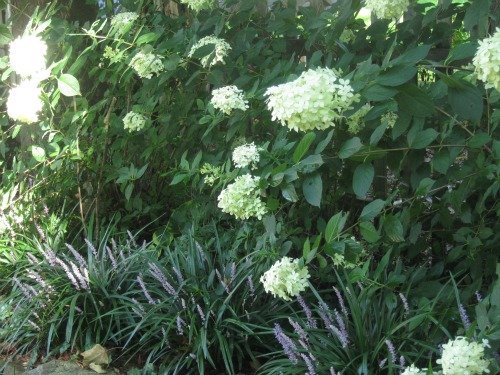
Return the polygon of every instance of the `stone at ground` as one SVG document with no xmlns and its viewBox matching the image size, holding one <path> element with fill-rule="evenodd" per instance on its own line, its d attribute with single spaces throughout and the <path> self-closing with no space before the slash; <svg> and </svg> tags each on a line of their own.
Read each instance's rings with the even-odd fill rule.
<svg viewBox="0 0 500 375">
<path fill-rule="evenodd" d="M 55 360 L 56 361 L 51 361 L 41 365 L 30 371 L 26 371 L 23 375 L 95 375 L 98 373 L 81 367 L 75 363 Z"/>
<path fill-rule="evenodd" d="M 24 374 L 24 369 L 21 364 L 15 363 L 9 363 L 5 364 L 4 362 L 0 361 L 0 374 L 5 375 L 20 375 Z M 2 371 L 3 368 L 3 373 Z"/>
</svg>

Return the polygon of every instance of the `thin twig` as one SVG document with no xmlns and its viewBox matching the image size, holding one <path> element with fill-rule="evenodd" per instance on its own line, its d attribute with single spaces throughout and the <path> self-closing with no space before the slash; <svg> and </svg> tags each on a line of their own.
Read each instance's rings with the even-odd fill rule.
<svg viewBox="0 0 500 375">
<path fill-rule="evenodd" d="M 82 191 L 80 181 L 80 156 L 79 139 L 79 135 L 80 127 L 78 127 L 76 137 L 76 144 L 77 148 L 78 158 L 76 165 L 77 169 L 77 175 L 78 195 L 80 218 L 82 223 L 82 227 L 84 231 L 86 236 L 87 236 L 87 232 L 85 222 L 85 218 L 83 210 L 82 193 Z M 75 98 L 73 98 L 73 109 L 76 114 L 77 109 L 76 102 Z"/>
<path fill-rule="evenodd" d="M 96 238 L 99 238 L 99 198 L 102 187 L 101 180 L 102 182 L 102 177 L 104 166 L 105 159 L 105 155 L 108 139 L 108 133 L 111 113 L 113 112 L 117 100 L 116 97 L 113 97 L 110 105 L 104 119 L 104 130 L 105 136 L 103 144 L 104 149 L 100 156 L 101 160 L 100 159 L 99 175 L 96 194 L 95 203 L 96 236 Z"/>
</svg>

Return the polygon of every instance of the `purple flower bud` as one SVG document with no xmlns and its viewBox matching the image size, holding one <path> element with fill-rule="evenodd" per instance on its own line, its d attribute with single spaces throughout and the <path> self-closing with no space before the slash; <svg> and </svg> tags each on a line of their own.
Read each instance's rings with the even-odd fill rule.
<svg viewBox="0 0 500 375">
<path fill-rule="evenodd" d="M 403 315 L 407 316 L 409 314 L 410 310 L 408 302 L 406 297 L 407 296 L 403 295 L 400 291 L 399 296 L 402 302 L 405 312 L 405 314 Z"/>
<path fill-rule="evenodd" d="M 144 308 L 141 303 L 140 303 L 134 298 L 131 299 L 135 306 L 136 307 L 132 307 L 132 309 L 137 315 L 142 316 L 143 316 L 145 312 Z"/>
<path fill-rule="evenodd" d="M 397 356 L 395 348 L 393 344 L 390 340 L 386 339 L 385 342 L 386 344 L 391 358 L 390 359 L 393 364 L 397 364 L 396 363 Z"/>
<path fill-rule="evenodd" d="M 80 286 L 84 289 L 89 290 L 88 279 L 85 278 L 80 271 L 76 265 L 72 262 L 70 262 L 71 268 L 74 274 L 79 282 Z"/>
<path fill-rule="evenodd" d="M 236 277 L 236 266 L 235 262 L 232 262 L 230 270 L 230 280 L 229 284 L 232 284 L 234 281 Z"/>
<path fill-rule="evenodd" d="M 347 317 L 349 315 L 348 310 L 344 302 L 344 300 L 340 291 L 334 286 L 333 289 L 337 297 L 337 299 L 341 308 L 342 313 Z"/>
<path fill-rule="evenodd" d="M 85 241 L 87 245 L 88 249 L 90 249 L 95 258 L 99 257 L 98 256 L 97 250 L 96 249 L 92 243 L 86 238 L 85 237 Z"/>
<path fill-rule="evenodd" d="M 39 249 L 42 254 L 46 260 L 49 264 L 49 265 L 54 266 L 57 264 L 55 252 L 51 249 L 48 247 L 46 247 L 44 252 L 43 248 L 42 250 L 41 248 Z"/>
<path fill-rule="evenodd" d="M 14 276 L 13 280 L 16 285 L 21 291 L 25 297 L 29 300 L 31 300 L 39 294 L 34 290 L 34 288 L 27 284 L 20 282 L 18 278 Z"/>
<path fill-rule="evenodd" d="M 401 355 L 399 359 L 399 366 L 402 368 L 406 367 L 405 366 L 405 359 L 403 355 Z"/>
<path fill-rule="evenodd" d="M 316 375 L 315 368 L 313 363 L 309 357 L 303 353 L 300 353 L 300 355 L 304 361 L 307 367 L 308 371 L 306 374 L 307 375 Z"/>
<path fill-rule="evenodd" d="M 230 292 L 229 288 L 224 279 L 221 275 L 219 271 L 216 269 L 215 271 L 220 283 L 224 287 L 225 291 L 229 294 Z"/>
<path fill-rule="evenodd" d="M 196 304 L 196 307 L 199 315 L 204 325 L 206 322 L 206 318 L 204 313 L 200 305 L 198 304 Z"/>
<path fill-rule="evenodd" d="M 293 364 L 298 364 L 297 350 L 296 346 L 292 340 L 284 333 L 281 327 L 278 323 L 275 323 L 274 330 L 274 334 L 277 340 L 281 345 L 285 353 L 289 359 Z"/>
<path fill-rule="evenodd" d="M 38 272 L 32 270 L 28 270 L 27 272 L 28 276 L 29 277 L 37 282 L 43 289 L 47 288 L 47 283 L 46 283 Z"/>
<path fill-rule="evenodd" d="M 329 306 L 325 303 L 321 301 L 319 304 L 319 309 L 318 313 L 323 321 L 325 327 L 328 328 L 333 325 L 333 318 L 330 311 Z"/>
<path fill-rule="evenodd" d="M 177 278 L 178 283 L 179 285 L 183 284 L 184 280 L 183 276 L 179 269 L 176 267 L 172 267 L 172 269 L 174 272 Z"/>
<path fill-rule="evenodd" d="M 471 324 L 467 313 L 464 306 L 461 304 L 459 304 L 459 311 L 462 322 L 463 325 L 465 330 L 467 330 L 469 329 Z"/>
<path fill-rule="evenodd" d="M 30 253 L 27 253 L 26 255 L 29 261 L 32 265 L 37 265 L 39 264 L 39 260 Z"/>
<path fill-rule="evenodd" d="M 69 268 L 61 259 L 57 258 L 55 259 L 56 263 L 60 265 L 63 269 L 65 272 L 68 278 L 76 290 L 80 290 L 80 285 L 77 281 L 75 277 L 71 272 Z"/>
<path fill-rule="evenodd" d="M 252 277 L 250 274 L 247 278 L 247 284 L 250 291 L 250 296 L 253 297 L 254 297 L 255 293 L 255 289 Z"/>
<path fill-rule="evenodd" d="M 480 291 L 476 291 L 475 294 L 477 302 L 480 303 L 482 301 L 482 297 L 480 293 L 478 292 Z"/>
<path fill-rule="evenodd" d="M 296 297 L 298 302 L 301 306 L 307 318 L 308 326 L 309 328 L 313 329 L 317 328 L 316 320 L 314 319 L 311 311 L 309 307 L 304 300 L 300 295 Z"/>
<path fill-rule="evenodd" d="M 137 277 L 137 281 L 139 284 L 141 289 L 147 300 L 149 304 L 156 304 L 156 303 L 151 296 L 148 291 L 144 283 L 142 276 L 142 274 L 139 274 Z"/>
<path fill-rule="evenodd" d="M 115 271 L 118 267 L 118 265 L 116 260 L 113 255 L 113 251 L 108 247 L 110 246 L 106 246 L 106 249 L 107 253 L 112 265 L 112 267 Z"/>
<path fill-rule="evenodd" d="M 289 322 L 292 326 L 293 327 L 295 332 L 299 337 L 306 345 L 307 346 L 309 342 L 308 335 L 300 325 L 292 319 L 290 318 L 288 318 Z"/>
<path fill-rule="evenodd" d="M 34 224 L 37 231 L 39 235 L 43 242 L 44 241 L 46 240 L 46 237 L 42 229 L 38 224 L 39 223 L 36 223 Z"/>
<path fill-rule="evenodd" d="M 160 283 L 167 293 L 168 293 L 173 296 L 177 296 L 177 293 L 173 287 L 168 281 L 165 275 L 156 264 L 150 262 L 149 265 L 149 270 L 153 277 Z"/>
<path fill-rule="evenodd" d="M 78 263 L 81 268 L 87 268 L 87 263 L 83 257 L 78 253 L 74 247 L 69 244 L 66 243 L 66 246 L 70 251 Z"/>
<path fill-rule="evenodd" d="M 340 341 L 342 342 L 344 347 L 348 347 L 347 346 L 349 342 L 349 337 L 346 326 L 344 320 L 337 310 L 335 308 L 334 312 L 335 316 L 335 319 L 337 323 L 341 337 Z"/>
<path fill-rule="evenodd" d="M 183 328 L 186 324 L 182 318 L 178 315 L 176 319 L 177 331 L 178 334 L 182 336 L 183 334 Z"/>
</svg>

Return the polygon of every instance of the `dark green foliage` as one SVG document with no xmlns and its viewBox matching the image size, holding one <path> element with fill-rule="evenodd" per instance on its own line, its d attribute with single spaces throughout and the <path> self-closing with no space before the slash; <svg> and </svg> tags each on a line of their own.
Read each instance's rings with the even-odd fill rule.
<svg viewBox="0 0 500 375">
<path fill-rule="evenodd" d="M 3 321 L 0 327 L 0 341 L 6 346 L 15 348 L 18 355 L 30 352 L 34 361 L 39 356 L 50 356 L 70 350 L 89 348 L 95 343 L 102 343 L 110 348 L 121 348 L 113 355 L 115 362 L 126 362 L 142 355 L 148 363 L 160 366 L 170 374 L 198 374 L 211 373 L 211 369 L 225 368 L 230 375 L 247 366 L 258 367 L 259 363 L 256 357 L 265 353 L 266 348 L 273 347 L 273 342 L 266 342 L 267 322 L 283 308 L 278 304 L 269 302 L 254 275 L 263 273 L 271 263 L 261 255 L 238 256 L 244 245 L 243 241 L 230 242 L 234 237 L 226 234 L 220 239 L 214 228 L 204 234 L 213 234 L 213 240 L 203 240 L 203 233 L 190 232 L 172 241 L 165 235 L 148 244 L 137 244 L 133 236 L 119 244 L 105 236 L 95 248 L 89 241 L 85 249 L 86 256 L 82 258 L 67 248 L 51 249 L 47 244 L 39 244 L 37 249 L 32 249 L 29 257 L 19 259 L 16 272 L 2 288 L 13 288 L 2 304 Z"/>
<path fill-rule="evenodd" d="M 226 0 L 226 6 L 194 12 L 182 3 L 174 8 L 157 8 L 159 2 L 123 0 L 123 8 L 141 15 L 123 36 L 109 26 L 113 5 L 109 1 L 95 22 L 81 27 L 63 18 L 56 3 L 34 15 L 29 27 L 38 30 L 49 45 L 50 78 L 42 82 L 45 107 L 38 124 L 20 125 L 1 113 L 0 291 L 5 294 L 0 311 L 6 317 L 0 332 L 0 338 L 20 352 L 32 351 L 33 358 L 99 343 L 123 348 L 122 358 L 141 358 L 168 373 L 210 373 L 214 368 L 232 374 L 247 367 L 266 373 L 304 373 L 304 363 L 293 367 L 272 337 L 273 325 L 291 316 L 304 326 L 300 306 L 267 298 L 257 280 L 281 256 L 300 258 L 310 271 L 314 299 L 307 291 L 303 296 L 317 309 L 320 299 L 338 307 L 329 287 L 341 286 L 352 314 L 348 328 L 353 340 L 344 351 L 325 329 L 311 330 L 311 349 L 321 365 L 317 372 L 326 373 L 330 366 L 352 373 L 397 373 L 398 367 L 388 363 L 379 371 L 379 361 L 388 356 L 385 341 L 390 339 L 407 360 L 425 367 L 434 360 L 438 345 L 457 335 L 489 340 L 498 348 L 498 247 L 500 232 L 498 193 L 500 187 L 499 92 L 478 80 L 470 64 L 480 41 L 496 30 L 499 6 L 491 1 L 411 1 L 410 11 L 398 22 L 359 16 L 363 1 L 341 0 L 320 9 L 298 6 L 296 1 L 275 1 L 269 9 L 259 0 Z M 318 67 L 337 69 L 350 83 L 360 100 L 332 128 L 301 134 L 288 129 L 273 119 L 266 103 L 266 89 L 296 79 L 303 71 Z M 261 220 L 238 221 L 218 208 L 217 198 L 222 190 L 245 172 L 257 177 L 268 214 Z M 51 248 L 66 262 L 75 260 L 62 243 L 82 236 L 97 244 L 97 256 L 86 250 L 91 291 L 75 290 L 61 266 L 50 266 L 39 253 Z M 210 103 L 212 89 L 234 84 L 244 91 L 250 108 L 226 116 Z M 209 34 L 225 39 L 232 48 L 224 63 L 204 68 L 199 60 L 214 49 L 207 45 L 188 58 L 191 46 Z M 128 64 L 139 51 L 151 51 L 162 57 L 164 70 L 152 79 L 141 79 Z M 17 281 L 36 287 L 25 271 L 36 268 L 56 290 L 50 299 L 25 297 Z M 253 169 L 236 169 L 231 159 L 234 148 L 250 141 L 260 147 L 260 160 Z M 121 121 L 131 109 L 147 116 L 147 126 L 138 132 L 128 132 Z M 105 226 L 112 222 L 119 230 L 144 228 L 134 239 L 118 234 L 116 246 L 109 245 Z M 6 56 L 0 59 L 2 108 L 13 78 Z M 470 330 L 459 328 L 459 305 L 477 313 Z M 160 268 L 174 288 L 173 296 L 151 276 L 150 263 Z M 349 123 L 365 104 L 372 107 L 354 128 Z M 411 313 L 402 311 L 400 291 L 410 300 Z M 11 37 L 7 28 L 0 28 L 0 43 L 7 44 Z M 136 278 L 141 275 L 151 297 L 145 297 Z M 182 337 L 176 333 L 178 316 L 186 323 Z M 257 295 L 251 296 L 247 277 L 254 281 Z M 26 252 L 36 257 L 38 265 L 27 264 Z M 183 282 L 176 278 L 172 266 L 182 272 Z M 485 295 L 478 303 L 475 292 Z"/>
</svg>

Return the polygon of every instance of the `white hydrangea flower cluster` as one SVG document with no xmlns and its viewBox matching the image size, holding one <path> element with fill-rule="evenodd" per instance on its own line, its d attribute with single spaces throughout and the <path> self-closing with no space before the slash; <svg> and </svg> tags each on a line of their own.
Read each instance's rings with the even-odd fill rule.
<svg viewBox="0 0 500 375">
<path fill-rule="evenodd" d="M 427 373 L 427 369 L 420 369 L 416 367 L 412 364 L 411 366 L 406 368 L 401 374 L 402 375 L 426 375 Z"/>
<path fill-rule="evenodd" d="M 366 0 L 365 6 L 373 13 L 374 13 L 377 18 L 382 19 L 400 19 L 407 10 L 409 6 L 409 0 Z"/>
<path fill-rule="evenodd" d="M 164 66 L 162 61 L 160 57 L 152 53 L 146 53 L 141 51 L 135 55 L 128 65 L 133 68 L 139 77 L 149 79 L 154 75 L 158 75 L 164 70 Z"/>
<path fill-rule="evenodd" d="M 141 130 L 146 126 L 147 119 L 148 118 L 143 115 L 139 113 L 132 111 L 130 111 L 125 115 L 123 119 L 124 129 L 128 130 L 130 133 L 135 132 L 137 132 Z"/>
<path fill-rule="evenodd" d="M 364 118 L 368 112 L 372 109 L 372 106 L 368 103 L 364 105 L 347 119 L 348 131 L 352 134 L 356 134 L 363 129 L 364 125 Z"/>
<path fill-rule="evenodd" d="M 470 342 L 464 337 L 458 337 L 454 340 L 452 340 L 443 345 L 443 352 L 441 358 L 437 360 L 437 364 L 441 364 L 443 375 L 478 375 L 491 372 L 488 369 L 489 361 L 484 358 L 484 349 L 487 345 L 487 341 L 482 344 L 475 342 Z"/>
<path fill-rule="evenodd" d="M 233 183 L 228 185 L 220 194 L 218 197 L 218 207 L 222 209 L 222 211 L 232 215 L 239 219 L 245 220 L 255 216 L 260 221 L 267 211 L 266 207 L 260 196 L 260 190 L 258 186 L 259 182 L 259 178 L 247 174 L 242 176 L 237 177 Z"/>
<path fill-rule="evenodd" d="M 10 65 L 13 70 L 23 78 L 30 77 L 34 77 L 42 73 L 46 70 L 46 62 L 47 44 L 39 36 L 31 35 L 26 35 L 17 38 L 10 43 L 9 50 L 9 55 Z"/>
<path fill-rule="evenodd" d="M 305 71 L 294 81 L 268 88 L 265 94 L 268 98 L 267 105 L 271 111 L 273 120 L 279 120 L 281 124 L 295 131 L 309 131 L 315 129 L 322 130 L 334 126 L 336 121 L 344 117 L 343 112 L 351 108 L 352 104 L 358 100 L 358 95 L 355 95 L 351 86 L 349 80 L 341 79 L 335 70 L 324 68 L 318 68 Z"/>
<path fill-rule="evenodd" d="M 38 113 L 43 109 L 43 103 L 41 97 L 42 90 L 39 86 L 40 82 L 47 77 L 46 61 L 47 45 L 39 36 L 33 35 L 25 35 L 15 39 L 10 43 L 9 50 L 9 59 L 12 70 L 23 78 L 20 84 L 10 89 L 7 101 L 7 114 L 14 120 L 29 124 L 38 121 Z"/>
<path fill-rule="evenodd" d="M 275 263 L 260 279 L 266 292 L 279 297 L 286 301 L 290 301 L 292 297 L 296 297 L 308 287 L 308 279 L 310 276 L 307 267 L 300 267 L 298 259 L 293 260 L 288 257 L 284 257 Z"/>
<path fill-rule="evenodd" d="M 36 82 L 29 80 L 25 80 L 18 85 L 10 89 L 7 101 L 7 112 L 10 118 L 28 124 L 29 124 L 39 121 L 38 114 L 43 109 L 43 103 L 41 99 L 41 89 Z"/>
<path fill-rule="evenodd" d="M 500 28 L 497 28 L 493 35 L 480 41 L 478 49 L 473 59 L 473 63 L 475 67 L 475 72 L 480 80 L 486 83 L 485 88 L 494 88 L 498 91 L 500 91 Z"/>
<path fill-rule="evenodd" d="M 111 20 L 111 26 L 117 33 L 121 34 L 127 32 L 132 24 L 139 18 L 139 14 L 134 12 L 123 12 L 115 15 Z"/>
<path fill-rule="evenodd" d="M 192 57 L 197 50 L 204 46 L 209 45 L 214 45 L 214 51 L 209 54 L 200 59 L 201 64 L 205 67 L 216 65 L 218 63 L 224 64 L 226 62 L 224 60 L 228 54 L 232 47 L 223 39 L 213 36 L 208 36 L 201 39 L 195 44 L 191 48 L 188 57 Z"/>
<path fill-rule="evenodd" d="M 181 0 L 181 2 L 188 5 L 188 7 L 197 12 L 198 12 L 205 9 L 209 9 L 213 4 L 213 0 Z"/>
<path fill-rule="evenodd" d="M 220 110 L 227 115 L 231 114 L 232 110 L 237 109 L 244 111 L 248 108 L 248 101 L 244 97 L 244 92 L 233 85 L 229 85 L 231 86 L 226 86 L 213 90 L 212 93 L 211 103 L 215 108 Z"/>
<path fill-rule="evenodd" d="M 243 168 L 251 166 L 253 170 L 260 159 L 259 151 L 256 145 L 252 142 L 253 143 L 241 145 L 237 147 L 233 150 L 232 159 L 234 163 L 236 168 Z"/>
</svg>

